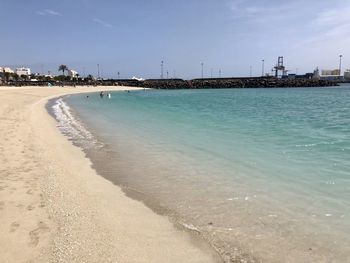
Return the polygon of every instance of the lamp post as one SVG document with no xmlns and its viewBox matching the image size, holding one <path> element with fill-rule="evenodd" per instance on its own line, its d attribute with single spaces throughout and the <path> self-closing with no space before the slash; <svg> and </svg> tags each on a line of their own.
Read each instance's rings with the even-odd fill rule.
<svg viewBox="0 0 350 263">
<path fill-rule="evenodd" d="M 205 63 L 201 62 L 201 77 L 203 80 L 203 68 L 204 64 Z"/>
<path fill-rule="evenodd" d="M 341 77 L 341 73 L 342 59 L 343 55 L 339 55 L 339 74 Z"/>
<path fill-rule="evenodd" d="M 164 65 L 164 61 L 161 61 L 161 79 L 165 78 L 164 77 L 163 70 Z"/>
<path fill-rule="evenodd" d="M 264 76 L 264 62 L 265 62 L 263 58 L 262 63 L 262 76 Z"/>
<path fill-rule="evenodd" d="M 97 64 L 98 76 L 98 81 L 100 78 L 100 66 L 101 65 Z"/>
</svg>

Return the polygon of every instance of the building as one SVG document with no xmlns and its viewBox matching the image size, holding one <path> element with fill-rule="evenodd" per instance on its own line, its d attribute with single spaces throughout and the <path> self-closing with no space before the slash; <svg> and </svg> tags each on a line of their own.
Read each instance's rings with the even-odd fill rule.
<svg viewBox="0 0 350 263">
<path fill-rule="evenodd" d="M 314 73 L 307 73 L 305 74 L 299 75 L 293 74 L 289 74 L 281 77 L 284 79 L 313 79 L 314 77 Z"/>
<path fill-rule="evenodd" d="M 328 80 L 333 81 L 341 81 L 343 80 L 343 76 L 341 76 L 340 71 L 339 69 L 336 69 L 332 70 L 322 70 L 321 73 L 320 79 Z"/>
<path fill-rule="evenodd" d="M 20 67 L 22 68 L 16 68 L 16 73 L 18 76 L 22 76 L 23 75 L 27 76 L 31 75 L 31 71 L 30 68 Z"/>
<path fill-rule="evenodd" d="M 350 69 L 346 69 L 348 70 L 345 70 L 344 75 L 344 80 L 346 81 L 350 81 Z"/>
<path fill-rule="evenodd" d="M 72 78 L 75 78 L 79 76 L 77 75 L 79 75 L 77 71 L 70 69 L 68 71 L 68 76 Z"/>
<path fill-rule="evenodd" d="M 333 70 L 322 70 L 321 72 L 321 76 L 340 76 L 340 71 L 339 69 L 335 69 Z"/>
<path fill-rule="evenodd" d="M 0 73 L 14 73 L 14 72 L 11 68 L 7 67 L 0 67 Z"/>
</svg>

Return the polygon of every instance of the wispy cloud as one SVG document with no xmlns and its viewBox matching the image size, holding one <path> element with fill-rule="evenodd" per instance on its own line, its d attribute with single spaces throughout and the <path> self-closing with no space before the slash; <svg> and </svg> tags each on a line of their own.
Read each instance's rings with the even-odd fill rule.
<svg viewBox="0 0 350 263">
<path fill-rule="evenodd" d="M 311 43 L 317 41 L 323 41 L 327 39 L 342 39 L 342 41 L 349 40 L 348 32 L 350 31 L 350 15 L 349 17 L 350 9 L 350 3 L 347 4 L 340 7 L 336 7 L 324 10 L 317 13 L 315 18 L 308 24 L 314 31 L 318 33 L 317 37 L 311 38 Z"/>
<path fill-rule="evenodd" d="M 350 24 L 350 18 L 349 14 L 350 10 L 350 4 L 347 6 L 342 6 L 339 8 L 335 8 L 328 10 L 322 11 L 318 13 L 316 19 L 313 20 L 313 23 L 318 26 L 342 26 L 345 24 Z"/>
<path fill-rule="evenodd" d="M 62 14 L 56 11 L 49 9 L 44 9 L 46 10 L 38 11 L 35 13 L 42 16 L 62 16 Z"/>
<path fill-rule="evenodd" d="M 96 23 L 108 28 L 112 28 L 114 26 L 109 23 L 103 20 L 96 18 L 95 18 L 92 20 Z"/>
<path fill-rule="evenodd" d="M 296 4 L 292 2 L 285 2 L 278 5 L 275 5 L 271 3 L 267 4 L 262 4 L 259 2 L 250 1 L 246 0 L 237 0 L 229 2 L 229 7 L 232 12 L 234 19 L 238 19 L 242 21 L 257 23 L 271 23 L 272 21 L 283 20 L 293 14 Z"/>
<path fill-rule="evenodd" d="M 338 56 L 336 54 L 344 54 L 345 58 L 349 56 L 348 49 L 350 42 L 350 37 L 348 33 L 350 30 L 350 16 L 348 15 L 350 11 L 350 1 L 348 0 L 339 5 L 335 4 L 331 5 L 325 5 L 320 8 L 314 8 L 312 15 L 304 18 L 298 26 L 299 30 L 304 30 L 304 34 L 299 36 L 295 39 L 293 47 L 290 51 L 299 55 L 304 54 L 304 58 L 311 57 L 321 65 L 329 65 L 328 63 Z"/>
</svg>

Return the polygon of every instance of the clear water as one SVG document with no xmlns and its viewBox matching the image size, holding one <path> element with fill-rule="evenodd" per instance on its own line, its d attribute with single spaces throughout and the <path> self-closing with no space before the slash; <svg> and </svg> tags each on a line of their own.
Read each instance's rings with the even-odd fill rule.
<svg viewBox="0 0 350 263">
<path fill-rule="evenodd" d="M 103 175 L 117 183 L 140 194 L 142 199 L 165 208 L 173 219 L 206 238 L 227 262 L 243 259 L 252 262 L 350 262 L 350 85 L 334 88 L 187 90 L 169 91 L 153 90 L 130 92 L 114 92 L 111 99 L 102 99 L 97 94 L 69 96 L 64 99 L 78 117 L 105 147 L 97 146 L 95 153 L 90 150 L 90 156 Z"/>
</svg>

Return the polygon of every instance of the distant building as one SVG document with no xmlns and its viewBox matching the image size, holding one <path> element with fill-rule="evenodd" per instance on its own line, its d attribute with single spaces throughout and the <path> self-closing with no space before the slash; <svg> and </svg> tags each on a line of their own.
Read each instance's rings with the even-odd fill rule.
<svg viewBox="0 0 350 263">
<path fill-rule="evenodd" d="M 344 73 L 344 80 L 346 81 L 350 81 L 350 69 L 347 69 Z"/>
<path fill-rule="evenodd" d="M 20 76 L 24 75 L 27 76 L 31 75 L 31 71 L 30 68 L 20 67 L 22 68 L 16 68 L 16 74 Z"/>
<path fill-rule="evenodd" d="M 285 76 L 281 78 L 295 79 L 296 75 L 297 74 L 289 74 L 286 76 Z"/>
<path fill-rule="evenodd" d="M 79 75 L 77 71 L 70 69 L 68 71 L 68 76 L 74 78 L 78 76 Z"/>
<path fill-rule="evenodd" d="M 318 66 L 314 71 L 313 74 L 313 79 L 315 79 L 319 80 L 320 78 L 320 74 Z"/>
<path fill-rule="evenodd" d="M 343 76 L 340 75 L 340 71 L 339 69 L 335 69 L 333 70 L 323 70 L 322 69 L 320 78 L 326 80 L 337 81 L 341 81 L 343 80 Z"/>
<path fill-rule="evenodd" d="M 340 76 L 340 71 L 339 69 L 335 69 L 333 70 L 322 70 L 321 72 L 321 76 Z"/>
<path fill-rule="evenodd" d="M 14 73 L 14 72 L 11 68 L 7 67 L 0 67 L 0 73 Z"/>
<path fill-rule="evenodd" d="M 285 78 L 290 79 L 313 79 L 314 77 L 314 73 L 305 73 L 307 74 L 299 75 L 293 74 L 289 74 L 281 77 L 284 79 L 287 79 Z"/>
</svg>

